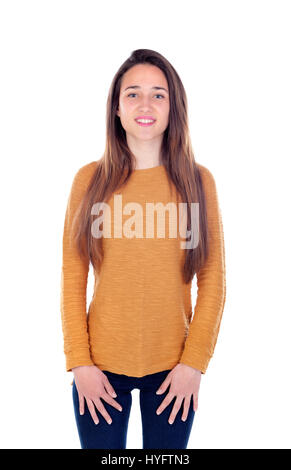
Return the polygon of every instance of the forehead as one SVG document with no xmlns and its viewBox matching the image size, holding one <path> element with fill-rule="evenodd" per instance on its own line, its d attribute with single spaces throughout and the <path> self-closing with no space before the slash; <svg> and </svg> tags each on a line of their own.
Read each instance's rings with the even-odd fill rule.
<svg viewBox="0 0 291 470">
<path fill-rule="evenodd" d="M 153 86 L 161 86 L 167 88 L 167 80 L 162 70 L 157 67 L 150 64 L 138 64 L 129 69 L 122 77 L 121 86 L 122 89 L 131 85 L 136 85 L 141 86 L 146 88 L 150 88 Z"/>
</svg>

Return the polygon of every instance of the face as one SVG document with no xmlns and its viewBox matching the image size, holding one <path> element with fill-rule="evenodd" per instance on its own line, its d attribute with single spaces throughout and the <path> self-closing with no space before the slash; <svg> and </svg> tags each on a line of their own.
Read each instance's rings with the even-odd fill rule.
<svg viewBox="0 0 291 470">
<path fill-rule="evenodd" d="M 152 140 L 162 135 L 168 126 L 169 116 L 169 92 L 167 80 L 163 72 L 157 67 L 150 64 L 139 64 L 134 66 L 125 73 L 122 78 L 117 115 L 120 117 L 121 123 L 127 134 L 136 139 L 141 140 Z M 155 121 L 150 125 L 142 125 L 137 122 L 137 118 L 153 119 Z"/>
</svg>

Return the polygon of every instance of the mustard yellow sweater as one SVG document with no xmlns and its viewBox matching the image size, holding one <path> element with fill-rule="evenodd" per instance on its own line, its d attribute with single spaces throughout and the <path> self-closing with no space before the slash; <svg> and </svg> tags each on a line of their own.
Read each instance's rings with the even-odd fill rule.
<svg viewBox="0 0 291 470">
<path fill-rule="evenodd" d="M 86 298 L 89 263 L 81 260 L 75 247 L 68 241 L 73 217 L 98 162 L 94 161 L 80 168 L 74 178 L 66 210 L 63 237 L 63 253 L 61 283 L 61 312 L 67 372 L 80 365 L 97 365 L 100 369 L 130 376 L 139 377 L 172 368 L 178 363 L 184 363 L 205 373 L 216 343 L 225 302 L 226 285 L 225 280 L 225 260 L 223 228 L 215 182 L 211 172 L 204 165 L 198 164 L 206 196 L 210 237 L 210 251 L 206 263 L 197 275 L 197 299 L 192 320 L 191 282 L 187 286 L 182 280 L 182 268 L 186 250 L 181 248 L 181 240 L 178 232 L 176 238 L 171 238 L 167 229 L 160 239 L 156 232 L 156 222 L 151 227 L 150 218 L 146 216 L 146 203 L 160 203 L 165 204 L 177 201 L 171 193 L 164 166 L 135 170 L 125 187 L 116 191 L 108 202 L 109 210 L 106 215 L 112 230 L 108 237 L 103 237 L 104 258 L 99 275 L 94 271 L 94 293 L 87 312 Z M 120 217 L 126 236 L 114 237 L 114 212 L 130 203 L 135 203 Z M 130 220 L 134 213 L 142 215 L 139 220 L 143 221 L 143 236 L 130 238 L 131 230 L 136 229 L 136 224 L 130 227 Z M 146 229 L 153 232 L 153 238 L 146 237 Z"/>
</svg>

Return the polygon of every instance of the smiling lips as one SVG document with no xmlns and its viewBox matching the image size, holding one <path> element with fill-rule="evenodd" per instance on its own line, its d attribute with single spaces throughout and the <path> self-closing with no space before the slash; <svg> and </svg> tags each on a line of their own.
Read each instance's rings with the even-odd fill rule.
<svg viewBox="0 0 291 470">
<path fill-rule="evenodd" d="M 135 119 L 138 125 L 146 127 L 149 126 L 153 125 L 156 120 L 153 118 L 149 116 L 141 116 Z"/>
</svg>

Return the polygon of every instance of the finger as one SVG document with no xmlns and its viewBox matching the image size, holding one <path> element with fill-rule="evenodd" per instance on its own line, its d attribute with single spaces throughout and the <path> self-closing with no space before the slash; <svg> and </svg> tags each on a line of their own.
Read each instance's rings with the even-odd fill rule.
<svg viewBox="0 0 291 470">
<path fill-rule="evenodd" d="M 84 413 L 84 396 L 79 393 L 79 409 L 80 415 L 83 415 Z"/>
<path fill-rule="evenodd" d="M 164 399 L 157 409 L 156 412 L 158 415 L 162 413 L 166 407 L 170 404 L 174 397 L 174 394 L 170 392 L 169 392 Z"/>
<path fill-rule="evenodd" d="M 112 422 L 112 420 L 109 414 L 99 398 L 96 398 L 94 401 L 95 404 L 98 410 L 107 422 L 109 424 L 113 423 Z"/>
<path fill-rule="evenodd" d="M 90 413 L 93 420 L 96 425 L 99 423 L 99 420 L 97 416 L 93 402 L 91 400 L 86 398 L 87 405 Z"/>
<path fill-rule="evenodd" d="M 198 407 L 198 394 L 194 393 L 193 406 L 194 411 L 197 411 Z"/>
<path fill-rule="evenodd" d="M 191 395 L 186 397 L 185 396 L 184 403 L 182 418 L 180 418 L 184 421 L 188 420 L 187 419 L 189 409 L 190 405 Z"/>
<path fill-rule="evenodd" d="M 108 379 L 108 378 L 105 374 L 104 385 L 104 386 L 106 390 L 112 397 L 116 398 L 117 396 L 117 395 L 113 387 Z"/>
<path fill-rule="evenodd" d="M 106 393 L 105 393 L 101 395 L 101 398 L 109 404 L 116 408 L 117 410 L 122 411 L 122 406 L 108 394 Z"/>
<path fill-rule="evenodd" d="M 160 394 L 164 393 L 167 389 L 169 385 L 171 382 L 171 375 L 168 375 L 164 381 L 162 383 L 158 389 L 157 388 L 156 394 Z"/>
<path fill-rule="evenodd" d="M 171 413 L 168 422 L 170 423 L 168 424 L 173 424 L 174 421 L 178 412 L 181 407 L 181 403 L 182 403 L 184 397 L 177 397 Z"/>
</svg>

